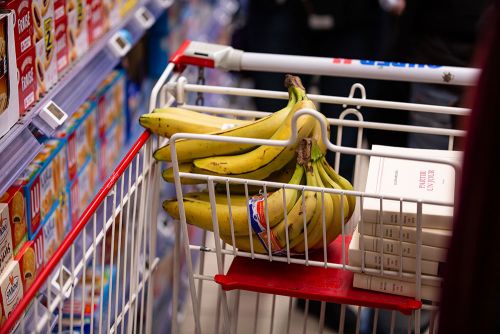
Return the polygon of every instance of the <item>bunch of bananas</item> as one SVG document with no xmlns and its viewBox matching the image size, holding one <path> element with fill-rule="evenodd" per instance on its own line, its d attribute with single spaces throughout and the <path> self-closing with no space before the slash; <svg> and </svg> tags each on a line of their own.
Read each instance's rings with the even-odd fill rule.
<svg viewBox="0 0 500 334">
<path fill-rule="evenodd" d="M 342 224 L 348 221 L 355 207 L 355 197 L 302 189 L 302 186 L 352 190 L 352 185 L 333 170 L 325 159 L 326 146 L 322 141 L 319 123 L 313 116 L 303 115 L 297 121 L 297 141 L 285 147 L 221 142 L 192 139 L 181 139 L 176 141 L 176 153 L 181 172 L 235 177 L 245 179 L 266 180 L 294 185 L 294 188 L 283 187 L 265 197 L 259 193 L 259 187 L 249 187 L 250 199 L 245 195 L 245 188 L 240 185 L 231 185 L 229 198 L 224 184 L 217 185 L 216 190 L 225 193 L 215 195 L 219 231 L 221 239 L 245 252 L 253 248 L 256 253 L 280 253 L 288 246 L 293 253 L 302 254 L 307 249 L 318 249 L 334 240 L 341 230 Z M 291 135 L 291 121 L 296 112 L 305 108 L 315 109 L 314 103 L 308 99 L 299 77 L 287 75 L 285 81 L 289 94 L 287 107 L 256 121 L 236 120 L 172 108 L 158 110 L 154 113 L 141 116 L 140 124 L 160 135 L 169 137 L 178 132 L 207 133 L 215 135 L 280 140 L 287 140 Z M 213 231 L 211 204 L 208 191 L 184 193 L 183 200 L 187 222 L 207 230 Z M 163 207 L 173 218 L 180 219 L 177 199 L 164 201 Z M 169 143 L 154 153 L 156 160 L 171 161 L 171 149 Z M 174 182 L 173 169 L 169 168 L 162 173 L 167 182 Z M 182 178 L 182 184 L 196 184 L 204 181 Z M 249 213 L 251 224 L 249 228 Z"/>
</svg>

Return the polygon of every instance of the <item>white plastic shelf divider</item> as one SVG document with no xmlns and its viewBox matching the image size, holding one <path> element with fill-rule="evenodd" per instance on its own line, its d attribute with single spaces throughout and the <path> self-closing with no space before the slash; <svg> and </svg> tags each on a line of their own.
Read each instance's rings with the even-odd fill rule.
<svg viewBox="0 0 500 334">
<path fill-rule="evenodd" d="M 56 85 L 45 94 L 23 117 L 20 121 L 13 126 L 7 134 L 0 138 L 0 194 L 4 193 L 7 189 L 33 159 L 42 147 L 30 130 L 30 126 L 34 126 L 46 135 L 51 135 L 54 131 L 39 115 L 40 110 L 49 102 L 53 101 L 70 116 L 78 109 L 119 62 L 120 58 L 112 53 L 107 46 L 110 40 L 119 30 L 126 30 L 133 46 L 147 30 L 139 23 L 134 14 L 141 8 L 146 7 L 153 15 L 155 21 L 167 7 L 164 2 L 157 0 L 144 0 L 139 2 L 117 26 L 111 29 L 94 44 L 90 48 L 87 53 L 74 63 L 70 69 L 60 78 Z"/>
</svg>

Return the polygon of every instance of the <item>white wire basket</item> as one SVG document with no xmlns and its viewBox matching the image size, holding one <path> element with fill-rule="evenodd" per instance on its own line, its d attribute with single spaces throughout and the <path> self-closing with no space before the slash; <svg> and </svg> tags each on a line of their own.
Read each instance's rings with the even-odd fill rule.
<svg viewBox="0 0 500 334">
<path fill-rule="evenodd" d="M 422 205 L 427 204 L 453 206 L 453 202 L 426 202 L 417 198 L 384 196 L 363 191 L 366 173 L 364 166 L 370 157 L 379 156 L 447 164 L 458 176 L 460 166 L 445 159 L 373 151 L 366 146 L 365 129 L 447 136 L 451 150 L 456 138 L 465 136 L 464 131 L 364 121 L 363 108 L 378 108 L 466 116 L 470 111 L 463 108 L 373 100 L 367 99 L 363 85 L 355 84 L 348 97 L 340 97 L 308 94 L 315 103 L 343 105 L 344 110 L 338 119 L 327 119 L 329 125 L 337 128 L 337 138 L 332 142 L 326 133 L 326 123 L 317 111 L 308 109 L 298 111 L 294 118 L 291 139 L 279 141 L 180 133 L 169 139 L 154 137 L 145 131 L 103 187 L 50 260 L 45 265 L 2 327 L 0 333 L 17 332 L 152 333 L 153 324 L 154 286 L 162 280 L 172 288 L 171 327 L 164 332 L 245 333 L 267 331 L 271 333 L 308 332 L 327 332 L 325 325 L 335 316 L 338 332 L 362 332 L 366 322 L 361 318 L 368 308 L 375 310 L 370 325 L 374 333 L 383 321 L 392 333 L 400 331 L 400 314 L 405 314 L 404 331 L 419 333 L 423 309 L 427 309 L 430 315 L 428 332 L 433 333 L 437 326 L 438 304 L 423 303 L 421 296 L 422 279 L 440 281 L 439 277 L 424 275 L 421 269 Z M 352 77 L 466 85 L 474 84 L 479 70 L 410 64 L 393 66 L 363 61 L 246 53 L 229 47 L 187 41 L 174 55 L 152 91 L 149 109 L 175 104 L 192 110 L 241 118 L 261 118 L 269 113 L 189 104 L 189 95 L 210 94 L 225 96 L 243 96 L 287 100 L 287 92 L 224 87 L 188 83 L 182 74 L 186 65 L 223 69 L 348 76 Z M 266 254 L 259 254 L 253 250 L 242 251 L 223 242 L 219 236 L 215 201 L 216 185 L 223 188 L 231 211 L 231 184 L 244 186 L 247 203 L 251 195 L 248 186 L 260 186 L 264 195 L 278 189 L 290 188 L 318 193 L 321 198 L 330 193 L 356 196 L 356 210 L 348 224 L 342 225 L 341 236 L 321 250 L 297 256 L 291 253 L 288 241 L 280 254 L 274 253 L 269 243 Z M 355 156 L 352 191 L 300 186 L 271 182 L 179 172 L 175 143 L 178 139 L 191 138 L 274 146 L 285 146 L 297 140 L 296 121 L 305 115 L 315 116 L 322 123 L 323 139 L 335 157 L 335 170 L 346 154 Z M 394 270 L 368 268 L 362 260 L 361 266 L 350 266 L 347 257 L 351 236 L 357 225 L 364 223 L 362 205 L 364 198 L 386 199 L 415 203 L 418 209 L 415 229 L 416 267 L 412 273 L 404 271 L 402 265 Z M 171 144 L 176 196 L 180 203 L 185 192 L 194 186 L 184 187 L 180 179 L 197 179 L 201 184 L 196 187 L 208 190 L 214 233 L 203 231 L 200 238 L 190 235 L 183 205 L 179 205 L 180 221 L 174 221 L 173 270 L 171 280 L 155 276 L 159 261 L 156 251 L 160 176 L 159 165 L 152 157 L 154 150 L 167 142 Z M 352 288 L 354 273 L 366 273 L 404 278 L 415 285 L 415 297 L 403 297 Z M 349 127 L 357 130 L 356 147 L 343 146 L 342 131 Z M 181 271 L 187 270 L 189 302 L 183 307 Z M 294 307 L 295 299 L 305 300 L 302 314 L 298 316 Z M 318 320 L 312 320 L 307 314 L 319 302 Z M 334 315 L 328 313 L 330 303 L 339 304 L 339 312 Z M 109 278 L 105 287 L 100 279 L 107 269 Z M 348 323 L 350 313 L 355 315 L 353 329 Z M 339 214 L 342 221 L 346 213 L 340 210 Z M 359 89 L 361 98 L 353 97 Z M 233 228 L 230 239 L 236 238 Z M 382 261 L 386 255 L 380 251 Z"/>
<path fill-rule="evenodd" d="M 270 333 L 307 331 L 307 315 L 301 326 L 295 325 L 292 309 L 293 299 L 305 299 L 306 316 L 310 299 L 320 303 L 318 332 L 324 331 L 327 303 L 341 304 L 337 330 L 343 333 L 345 328 L 346 309 L 353 310 L 356 315 L 355 333 L 362 329 L 361 311 L 366 308 L 375 309 L 371 323 L 376 333 L 379 310 L 391 312 L 388 327 L 390 332 L 399 331 L 398 312 L 409 316 L 405 322 L 405 331 L 421 332 L 421 310 L 429 310 L 425 316 L 429 331 L 433 333 L 437 325 L 438 303 L 422 302 L 421 289 L 423 280 L 433 281 L 438 287 L 442 278 L 422 273 L 422 209 L 426 204 L 453 208 L 454 202 L 438 201 L 427 201 L 409 196 L 390 196 L 364 191 L 367 161 L 372 157 L 385 157 L 442 164 L 449 166 L 455 183 L 460 171 L 460 164 L 437 156 L 420 156 L 396 152 L 381 152 L 368 149 L 364 130 L 373 129 L 388 132 L 401 132 L 445 136 L 448 140 L 448 149 L 452 150 L 456 139 L 464 136 L 465 132 L 458 129 L 421 127 L 412 125 L 371 122 L 364 120 L 362 107 L 464 116 L 470 112 L 464 108 L 366 99 L 366 89 L 360 84 L 354 84 L 348 97 L 307 94 L 315 103 L 342 105 L 344 109 L 338 119 L 327 119 L 329 125 L 337 128 L 337 137 L 332 141 L 327 134 L 327 124 L 317 110 L 303 109 L 295 113 L 292 123 L 292 136 L 285 141 L 179 133 L 169 139 L 176 192 L 179 209 L 180 225 L 176 239 L 186 255 L 190 292 L 190 308 L 182 314 L 193 319 L 184 319 L 183 323 L 194 324 L 187 330 L 173 321 L 172 332 L 252 332 L 247 326 L 238 327 L 238 319 L 253 316 L 253 333 L 264 329 L 259 322 L 263 318 Z M 384 62 L 385 66 L 366 66 L 367 61 L 352 60 L 341 62 L 325 58 L 257 54 L 242 52 L 228 47 L 187 41 L 181 48 L 153 90 L 152 101 L 160 100 L 160 105 L 176 104 L 181 107 L 211 114 L 225 115 L 237 118 L 262 118 L 269 113 L 189 104 L 190 95 L 211 94 L 225 96 L 241 96 L 287 100 L 287 92 L 269 91 L 232 87 L 222 87 L 188 83 L 187 79 L 178 75 L 170 76 L 172 70 L 185 68 L 186 64 L 234 70 L 247 70 L 349 76 L 364 78 L 466 85 L 472 84 L 477 76 L 478 70 L 410 64 L 390 68 L 390 63 Z M 340 161 L 347 155 L 355 156 L 353 179 L 354 191 L 340 190 L 246 179 L 180 172 L 175 142 L 185 138 L 218 141 L 222 145 L 229 142 L 271 146 L 288 146 L 297 140 L 297 120 L 304 115 L 314 116 L 321 124 L 323 140 L 335 157 L 334 169 L 338 170 Z M 231 184 L 243 186 L 247 204 L 253 195 L 248 189 L 251 185 L 260 187 L 267 209 L 267 195 L 282 188 L 317 192 L 321 198 L 330 193 L 356 196 L 356 211 L 337 239 L 328 245 L 323 211 L 323 250 L 313 252 L 308 251 L 307 240 L 304 254 L 298 257 L 291 252 L 288 237 L 282 250 L 275 252 L 271 244 L 270 228 L 267 224 L 266 254 L 254 252 L 252 238 L 252 223 L 248 210 L 249 251 L 243 251 L 224 242 L 219 235 L 216 196 L 217 191 L 226 197 L 231 231 L 230 239 L 235 245 L 234 223 L 232 219 Z M 402 252 L 397 267 L 383 268 L 387 256 L 381 246 L 378 254 L 382 264 L 377 268 L 368 268 L 363 257 L 359 266 L 350 265 L 347 256 L 352 234 L 357 225 L 364 226 L 363 203 L 365 198 L 373 198 L 381 202 L 379 215 L 383 216 L 383 200 L 398 201 L 401 209 L 407 203 L 414 203 L 417 209 L 413 236 L 415 245 L 414 270 L 403 270 Z M 186 179 L 198 180 L 198 189 L 205 189 L 209 194 L 213 233 L 204 231 L 202 242 L 192 241 L 187 236 L 186 214 L 182 200 L 187 188 L 182 184 Z M 375 276 L 404 279 L 414 285 L 413 297 L 405 297 L 352 288 L 354 273 L 368 273 Z M 344 146 L 342 131 L 347 128 L 357 129 L 356 147 Z M 259 305 L 267 294 L 271 311 L 263 317 L 259 311 Z M 275 317 L 275 313 L 284 297 L 288 312 L 287 320 L 282 316 Z M 205 296 L 216 290 L 217 301 Z M 343 222 L 346 214 L 342 208 L 337 213 Z M 199 257 L 198 265 L 192 261 L 191 256 Z M 304 218 L 304 235 L 307 236 L 307 225 Z M 396 241 L 400 243 L 404 241 L 400 233 Z M 178 306 L 174 300 L 174 320 Z M 210 260 L 215 271 L 205 264 Z M 256 306 L 253 310 L 247 308 L 249 303 Z M 385 222 L 378 220 L 382 230 Z M 361 98 L 354 97 L 359 89 Z M 403 228 L 400 222 L 395 228 Z M 216 310 L 213 315 L 214 301 Z"/>
</svg>

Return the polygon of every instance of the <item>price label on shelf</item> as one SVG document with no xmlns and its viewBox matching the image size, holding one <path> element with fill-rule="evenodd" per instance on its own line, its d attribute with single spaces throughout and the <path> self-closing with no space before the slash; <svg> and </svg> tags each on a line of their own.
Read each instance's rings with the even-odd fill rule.
<svg viewBox="0 0 500 334">
<path fill-rule="evenodd" d="M 54 101 L 50 101 L 42 108 L 39 114 L 40 118 L 41 118 L 53 129 L 55 129 L 64 123 L 68 116 Z"/>
<path fill-rule="evenodd" d="M 144 29 L 149 29 L 154 23 L 154 17 L 150 11 L 145 7 L 141 7 L 136 11 L 135 16 L 137 20 Z"/>
<path fill-rule="evenodd" d="M 112 36 L 108 44 L 110 49 L 116 57 L 120 57 L 120 58 L 124 56 L 128 53 L 131 48 L 132 45 L 129 36 L 128 32 L 124 30 L 120 30 Z"/>
</svg>

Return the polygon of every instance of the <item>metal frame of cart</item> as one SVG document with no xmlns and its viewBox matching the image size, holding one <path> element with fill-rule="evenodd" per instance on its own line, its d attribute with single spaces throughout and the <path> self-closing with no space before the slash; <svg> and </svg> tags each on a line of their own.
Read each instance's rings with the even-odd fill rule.
<svg viewBox="0 0 500 334">
<path fill-rule="evenodd" d="M 100 191 L 38 277 L 0 331 L 6 333 L 15 327 L 16 332 L 47 332 L 78 328 L 90 332 L 151 333 L 152 323 L 152 278 L 158 263 L 156 255 L 156 214 L 159 203 L 159 164 L 152 159 L 153 150 L 166 143 L 166 139 L 158 139 L 145 131 Z M 299 258 L 289 255 L 261 254 L 240 251 L 223 243 L 215 232 L 213 243 L 208 243 L 210 233 L 204 232 L 200 243 L 190 243 L 183 205 L 179 205 L 181 221 L 175 224 L 174 267 L 173 271 L 172 332 L 179 332 L 180 255 L 185 256 L 195 332 L 202 332 L 200 316 L 204 284 L 219 284 L 215 332 L 237 332 L 240 290 L 257 292 L 257 311 L 260 293 L 273 295 L 270 333 L 273 329 L 276 296 L 287 296 L 291 306 L 292 298 L 321 300 L 320 331 L 324 328 L 325 302 L 342 303 L 340 329 L 342 333 L 346 307 L 356 306 L 358 312 L 362 306 L 392 310 L 397 311 L 412 315 L 414 325 L 410 322 L 407 329 L 420 333 L 420 309 L 427 308 L 432 310 L 431 332 L 434 328 L 438 306 L 422 304 L 420 300 L 421 278 L 436 279 L 422 275 L 418 263 L 415 274 L 391 271 L 348 266 L 345 252 L 353 226 L 342 226 L 342 235 L 324 251 Z M 187 94 L 216 94 L 286 99 L 288 94 L 281 92 L 191 84 L 181 75 L 186 66 L 213 67 L 224 70 L 243 70 L 300 73 L 463 85 L 473 85 L 479 73 L 477 69 L 325 58 L 247 53 L 224 46 L 186 41 L 174 55 L 152 91 L 150 109 L 175 103 L 180 106 L 209 113 L 259 118 L 268 114 L 261 112 L 188 105 Z M 352 87 L 349 98 L 308 94 L 314 102 L 344 105 L 344 111 L 338 119 L 327 119 L 331 125 L 338 127 L 339 136 L 333 144 L 326 136 L 324 120 L 317 118 L 322 122 L 324 140 L 329 150 L 336 154 L 336 169 L 342 154 L 356 155 L 354 191 L 342 191 L 298 186 L 300 190 L 317 191 L 323 195 L 328 192 L 383 199 L 380 195 L 359 191 L 360 161 L 362 157 L 379 156 L 444 163 L 453 167 L 457 176 L 460 166 L 441 159 L 418 158 L 395 154 L 376 153 L 363 147 L 363 129 L 372 129 L 435 134 L 448 136 L 451 150 L 455 138 L 464 136 L 464 131 L 367 122 L 363 120 L 362 107 L 383 108 L 458 115 L 468 115 L 468 109 L 367 99 L 363 87 L 357 84 Z M 177 134 L 170 138 L 177 198 L 182 200 L 183 188 L 180 178 L 195 178 L 205 182 L 210 195 L 214 232 L 218 228 L 215 207 L 214 185 L 236 183 L 261 186 L 265 191 L 286 186 L 278 183 L 183 173 L 179 172 L 175 148 L 175 140 L 186 138 L 283 146 L 295 140 L 296 121 L 303 114 L 318 116 L 318 111 L 305 109 L 295 114 L 291 139 L 280 141 L 192 134 Z M 357 291 L 350 286 L 349 278 L 353 272 L 385 273 L 415 279 L 416 297 L 412 298 Z M 358 128 L 357 148 L 342 146 L 342 130 L 345 126 Z M 99 272 L 103 273 L 110 266 L 115 270 L 108 282 L 106 291 L 98 281 Z M 204 266 L 205 256 L 216 256 L 217 273 L 209 273 Z M 319 289 L 314 280 L 319 277 L 340 282 L 337 286 Z M 417 198 L 392 198 L 417 203 L 419 214 L 424 203 Z M 276 273 L 280 271 L 298 273 L 284 279 Z M 89 303 L 84 292 L 90 289 L 90 311 L 81 306 Z M 417 218 L 417 245 L 421 240 L 421 225 Z M 453 206 L 453 203 L 424 202 L 430 204 Z M 347 114 L 354 114 L 358 120 L 345 120 Z M 81 296 L 76 296 L 75 287 L 82 285 Z M 193 261 L 193 255 L 199 256 L 198 268 Z M 417 246 L 417 264 L 422 256 Z M 298 279 L 307 283 L 298 289 Z M 363 220 L 359 213 L 353 221 Z M 357 91 L 361 91 L 361 98 L 354 97 Z M 228 295 L 236 288 L 236 295 Z M 97 296 L 96 289 L 102 289 Z"/>
</svg>

